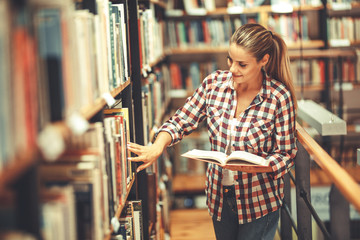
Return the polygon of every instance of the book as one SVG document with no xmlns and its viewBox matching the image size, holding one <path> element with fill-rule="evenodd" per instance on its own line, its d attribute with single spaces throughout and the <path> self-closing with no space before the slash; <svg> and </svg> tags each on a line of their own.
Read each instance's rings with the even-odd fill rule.
<svg viewBox="0 0 360 240">
<path fill-rule="evenodd" d="M 228 157 L 225 153 L 216 151 L 212 151 L 193 149 L 181 155 L 181 156 L 186 157 L 191 159 L 203 161 L 216 164 L 223 167 L 226 166 L 265 166 L 263 167 L 269 166 L 269 162 L 263 158 L 257 155 L 244 151 L 235 151 L 231 153 Z"/>
<path fill-rule="evenodd" d="M 131 213 L 133 221 L 134 235 L 134 239 L 137 240 L 143 240 L 143 220 L 142 205 L 142 201 L 140 200 L 131 200 L 133 201 L 128 201 L 129 206 L 130 205 L 132 213 Z"/>
<path fill-rule="evenodd" d="M 42 236 L 46 239 L 65 239 L 74 240 L 78 239 L 77 236 L 77 228 L 75 202 L 75 192 L 73 186 L 69 185 L 64 185 L 62 186 L 52 186 L 41 190 L 41 219 L 42 223 L 41 228 Z"/>
<path fill-rule="evenodd" d="M 65 107 L 64 89 L 63 82 L 63 68 L 62 57 L 63 53 L 62 42 L 61 17 L 61 9 L 53 7 L 55 8 L 47 8 L 39 9 L 35 14 L 35 30 L 38 41 L 40 63 L 42 63 L 40 67 L 46 82 L 48 86 L 48 93 L 50 109 L 50 121 L 53 122 L 63 120 Z"/>
</svg>

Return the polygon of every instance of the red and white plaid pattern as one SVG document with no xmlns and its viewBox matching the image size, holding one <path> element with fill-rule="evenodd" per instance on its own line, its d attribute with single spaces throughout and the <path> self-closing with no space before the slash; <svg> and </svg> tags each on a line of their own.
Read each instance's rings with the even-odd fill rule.
<svg viewBox="0 0 360 240">
<path fill-rule="evenodd" d="M 208 132 L 212 150 L 225 152 L 226 147 L 231 137 L 232 151 L 243 150 L 259 155 L 267 159 L 274 172 L 268 173 L 255 173 L 235 172 L 235 190 L 237 201 L 239 222 L 240 224 L 252 221 L 278 209 L 282 205 L 284 183 L 282 178 L 293 165 L 293 159 L 297 153 L 295 130 L 295 109 L 289 92 L 282 83 L 265 76 L 262 88 L 251 104 L 236 120 L 236 130 L 230 134 L 230 122 L 235 114 L 236 104 L 236 93 L 232 86 L 232 74 L 228 71 L 216 71 L 206 78 L 192 96 L 188 98 L 184 106 L 177 110 L 174 116 L 165 123 L 159 131 L 168 131 L 172 137 L 172 145 L 178 142 L 186 135 L 190 134 L 202 120 L 207 120 Z M 206 192 L 209 211 L 211 216 L 215 215 L 220 221 L 223 203 L 222 178 L 222 168 L 213 164 L 209 164 L 207 170 Z"/>
</svg>

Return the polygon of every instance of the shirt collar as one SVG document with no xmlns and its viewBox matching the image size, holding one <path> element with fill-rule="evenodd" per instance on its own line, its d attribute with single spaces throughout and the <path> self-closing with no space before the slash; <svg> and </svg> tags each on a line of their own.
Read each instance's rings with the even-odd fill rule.
<svg viewBox="0 0 360 240">
<path fill-rule="evenodd" d="M 264 75 L 262 87 L 260 91 L 260 95 L 264 98 L 271 98 L 271 83 L 272 79 L 264 72 Z"/>
</svg>

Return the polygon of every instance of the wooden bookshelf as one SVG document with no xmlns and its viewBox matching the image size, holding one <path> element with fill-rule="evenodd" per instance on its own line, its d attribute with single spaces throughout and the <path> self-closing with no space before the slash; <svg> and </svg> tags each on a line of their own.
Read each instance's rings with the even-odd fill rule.
<svg viewBox="0 0 360 240">
<path fill-rule="evenodd" d="M 351 49 L 305 49 L 301 51 L 302 50 L 296 49 L 292 49 L 289 51 L 289 55 L 291 59 L 306 58 L 328 58 L 347 57 L 351 57 L 356 56 L 356 54 L 355 50 Z"/>
<path fill-rule="evenodd" d="M 97 113 L 107 104 L 104 98 L 101 97 L 101 98 L 96 99 L 93 104 L 91 104 L 88 106 L 83 107 L 80 111 L 80 113 L 84 118 L 88 120 L 92 117 Z M 122 92 L 125 88 L 131 84 L 131 82 L 132 81 L 128 80 L 119 87 L 115 89 L 110 93 L 113 98 L 114 98 Z"/>
<path fill-rule="evenodd" d="M 9 161 L 9 162 L 0 172 L 0 192 L 6 188 L 6 186 L 10 184 L 20 176 L 24 171 L 44 157 L 42 154 L 42 150 L 39 146 L 35 146 L 34 148 L 23 151 L 18 151 L 19 155 Z M 88 106 L 84 108 L 80 111 L 81 116 L 88 120 L 92 117 L 98 112 L 106 105 L 106 101 L 102 98 L 98 98 L 93 104 Z M 58 122 L 54 123 L 51 123 L 47 126 L 54 127 L 64 139 L 70 134 L 71 130 L 65 122 Z M 114 97 L 121 93 L 129 84 L 130 86 L 130 81 L 127 81 L 126 83 L 112 91 L 111 94 Z"/>
<path fill-rule="evenodd" d="M 320 91 L 324 90 L 324 86 L 322 84 L 318 84 L 316 85 L 306 85 L 303 87 L 299 86 L 295 86 L 295 90 L 298 91 L 304 90 L 305 91 Z"/>
<path fill-rule="evenodd" d="M 303 55 L 307 57 L 320 57 L 331 56 L 330 52 L 326 53 L 322 52 L 324 50 L 320 50 L 321 47 L 322 49 L 325 45 L 324 41 L 320 40 L 310 40 L 312 41 L 292 42 L 287 43 L 288 48 L 290 52 L 289 53 L 291 58 L 300 57 L 301 54 L 300 47 L 303 48 Z M 209 54 L 224 54 L 228 52 L 228 46 L 201 46 L 196 47 L 170 48 L 165 51 L 166 55 L 170 56 L 177 55 L 186 55 Z M 348 50 L 343 53 L 340 54 L 349 54 L 352 50 Z"/>
<path fill-rule="evenodd" d="M 261 5 L 263 6 L 259 6 L 250 8 L 244 8 L 242 12 L 236 13 L 233 14 L 239 14 L 239 13 L 243 14 L 247 14 L 266 13 L 271 13 L 273 12 L 271 6 L 272 5 Z M 317 11 L 322 9 L 325 8 L 321 5 L 317 6 L 306 5 L 302 6 L 297 6 L 293 7 L 293 12 L 302 11 Z M 225 7 L 223 8 L 218 8 L 213 11 L 210 11 L 206 14 L 209 15 L 230 15 L 229 10 L 229 9 Z"/>
<path fill-rule="evenodd" d="M 215 8 L 217 9 L 211 11 L 207 11 L 206 14 L 202 15 L 193 15 L 187 14 L 184 10 L 184 14 L 180 16 L 171 16 L 168 18 L 185 18 L 194 17 L 215 16 L 233 15 L 244 14 L 256 14 L 261 13 L 259 14 L 265 13 L 269 14 L 273 12 L 271 5 L 260 5 L 262 6 L 258 6 L 249 8 L 244 8 L 240 10 L 236 11 L 237 10 L 234 11 L 230 8 L 225 7 Z M 323 5 L 315 6 L 307 5 L 303 5 L 305 6 L 297 6 L 293 7 L 293 12 L 302 11 L 317 11 L 325 8 L 324 7 Z"/>
<path fill-rule="evenodd" d="M 172 189 L 174 194 L 203 194 L 205 190 L 205 186 L 206 176 L 204 175 L 196 175 L 182 174 L 178 174 L 174 176 L 172 184 Z"/>
<path fill-rule="evenodd" d="M 299 48 L 308 49 L 316 49 L 324 47 L 325 45 L 324 41 L 320 40 L 310 40 L 308 41 L 303 41 L 291 42 L 287 43 L 287 46 L 289 50 L 296 49 L 301 49 Z"/>
</svg>

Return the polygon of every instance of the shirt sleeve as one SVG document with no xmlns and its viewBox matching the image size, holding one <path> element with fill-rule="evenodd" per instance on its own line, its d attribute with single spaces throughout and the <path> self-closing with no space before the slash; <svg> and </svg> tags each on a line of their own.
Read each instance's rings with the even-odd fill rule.
<svg viewBox="0 0 360 240">
<path fill-rule="evenodd" d="M 195 91 L 194 94 L 187 99 L 184 105 L 176 111 L 174 115 L 161 126 L 157 133 L 155 138 L 159 132 L 164 131 L 169 133 L 172 138 L 171 146 L 179 142 L 184 136 L 188 135 L 197 128 L 199 123 L 205 118 L 206 114 L 205 101 L 206 95 L 207 77 Z"/>
<path fill-rule="evenodd" d="M 285 175 L 294 164 L 293 158 L 294 159 L 297 151 L 296 140 L 296 128 L 295 107 L 289 92 L 283 95 L 283 98 L 279 101 L 277 110 L 277 114 L 275 122 L 275 131 L 273 139 L 275 141 L 274 148 L 274 152 L 267 157 L 270 161 L 270 165 L 273 171 L 270 175 L 275 179 L 277 179 Z"/>
</svg>

